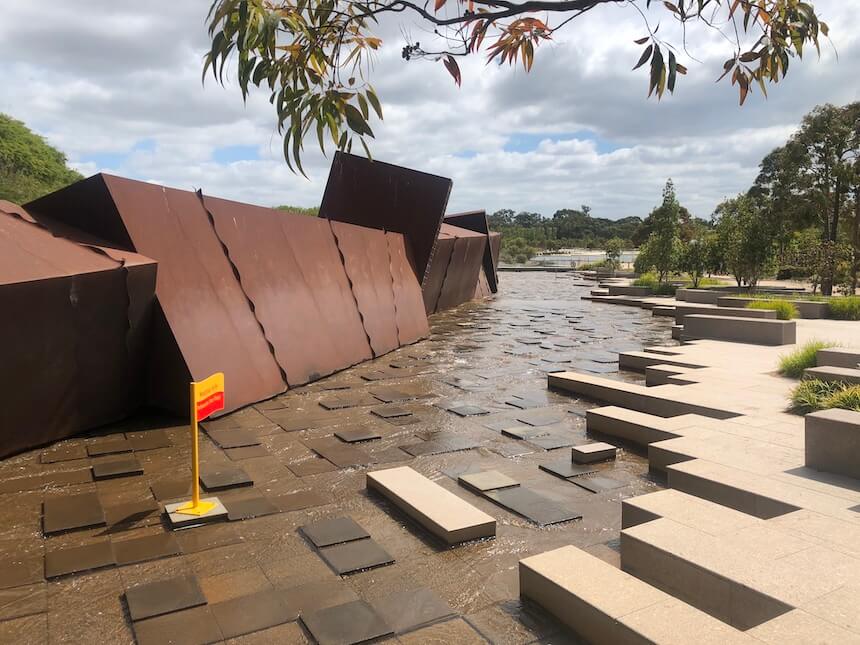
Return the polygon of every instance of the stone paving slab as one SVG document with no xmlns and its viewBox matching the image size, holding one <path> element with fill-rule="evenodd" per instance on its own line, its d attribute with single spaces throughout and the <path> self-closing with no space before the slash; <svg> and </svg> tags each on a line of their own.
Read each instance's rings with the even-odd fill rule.
<svg viewBox="0 0 860 645">
<path fill-rule="evenodd" d="M 377 600 L 371 603 L 374 610 L 392 630 L 396 634 L 403 634 L 440 621 L 456 616 L 456 612 L 446 602 L 430 589 L 423 587 L 411 591 L 394 593 Z"/>
<path fill-rule="evenodd" d="M 206 604 L 206 599 L 203 594 L 196 576 L 182 576 L 136 586 L 127 589 L 125 595 L 131 618 L 135 621 L 194 607 Z"/>
<path fill-rule="evenodd" d="M 311 613 L 302 615 L 301 620 L 320 645 L 349 645 L 377 639 L 392 633 L 392 629 L 373 609 L 370 605 L 362 601 L 354 601 L 345 604 L 327 608 Z"/>
<path fill-rule="evenodd" d="M 368 569 L 394 564 L 394 558 L 380 545 L 371 538 L 354 540 L 321 548 L 319 554 L 338 575 L 345 575 Z"/>
</svg>

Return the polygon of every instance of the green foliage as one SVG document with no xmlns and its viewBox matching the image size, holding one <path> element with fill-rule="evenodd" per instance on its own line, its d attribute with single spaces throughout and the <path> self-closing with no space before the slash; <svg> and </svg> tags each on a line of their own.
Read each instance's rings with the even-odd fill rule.
<svg viewBox="0 0 860 645">
<path fill-rule="evenodd" d="M 679 220 L 680 208 L 671 179 L 669 179 L 664 187 L 662 204 L 649 215 L 652 225 L 652 231 L 644 245 L 640 248 L 640 252 L 635 262 L 635 272 L 644 273 L 652 269 L 656 271 L 658 275 L 659 283 L 663 283 L 670 272 L 676 268 L 681 250 L 681 243 L 679 235 L 680 225 Z"/>
<path fill-rule="evenodd" d="M 584 206 L 579 209 L 560 209 L 547 218 L 538 213 L 530 212 L 517 213 L 511 209 L 502 209 L 488 216 L 490 229 L 502 233 L 502 246 L 506 244 L 506 239 L 523 238 L 533 246 L 544 249 L 573 248 L 579 247 L 590 248 L 603 248 L 608 240 L 617 237 L 627 242 L 642 223 L 639 217 L 631 217 L 614 220 L 590 216 L 590 208 Z"/>
<path fill-rule="evenodd" d="M 798 378 L 802 377 L 804 370 L 813 367 L 817 366 L 817 354 L 819 350 L 837 346 L 837 343 L 815 340 L 808 342 L 801 347 L 786 355 L 780 357 L 779 362 L 779 373 L 790 378 Z"/>
<path fill-rule="evenodd" d="M 844 296 L 840 297 L 834 297 L 828 300 L 830 307 L 830 317 L 841 320 L 851 320 L 855 321 L 860 320 L 860 296 Z"/>
<path fill-rule="evenodd" d="M 800 382 L 791 393 L 792 408 L 797 412 L 805 414 L 819 410 L 835 408 L 847 409 L 860 412 L 860 385 L 841 382 L 827 382 L 815 379 L 808 379 Z"/>
<path fill-rule="evenodd" d="M 284 211 L 292 213 L 306 215 L 315 217 L 319 215 L 319 207 L 304 207 L 285 205 L 282 205 L 275 207 L 278 210 Z"/>
<path fill-rule="evenodd" d="M 722 202 L 715 211 L 717 239 L 727 269 L 734 275 L 739 286 L 746 284 L 754 289 L 759 280 L 772 268 L 774 256 L 774 237 L 773 230 L 764 211 L 750 195 L 741 194 L 736 197 Z"/>
<path fill-rule="evenodd" d="M 772 310 L 777 312 L 777 319 L 782 320 L 792 320 L 798 316 L 798 312 L 796 306 L 790 301 L 773 299 L 775 300 L 754 301 L 747 304 L 746 308 L 761 310 Z"/>
<path fill-rule="evenodd" d="M 678 268 L 686 273 L 690 276 L 691 286 L 696 289 L 702 284 L 703 276 L 708 270 L 712 269 L 711 260 L 713 255 L 712 247 L 715 243 L 713 234 L 705 234 L 696 239 L 692 239 L 683 245 L 679 257 Z"/>
<path fill-rule="evenodd" d="M 83 178 L 79 173 L 67 167 L 65 155 L 51 146 L 40 136 L 32 132 L 23 123 L 0 113 L 0 198 L 22 204 L 64 187 Z"/>
<path fill-rule="evenodd" d="M 633 286 L 646 287 L 650 288 L 655 295 L 674 295 L 678 286 L 668 282 L 661 282 L 659 276 L 653 272 L 649 272 L 639 276 L 632 282 Z"/>
<path fill-rule="evenodd" d="M 623 240 L 619 238 L 613 238 L 608 240 L 604 246 L 606 257 L 606 262 L 609 268 L 618 269 L 621 264 L 620 260 L 625 245 Z"/>
<path fill-rule="evenodd" d="M 611 268 L 607 263 L 606 259 L 598 261 L 589 263 L 585 263 L 577 267 L 576 266 L 577 270 L 586 271 L 591 271 L 599 269 L 606 269 Z"/>
<path fill-rule="evenodd" d="M 513 238 L 508 240 L 502 247 L 501 254 L 501 259 L 506 262 L 524 264 L 536 254 L 536 249 L 528 244 L 528 242 L 522 238 Z"/>
</svg>

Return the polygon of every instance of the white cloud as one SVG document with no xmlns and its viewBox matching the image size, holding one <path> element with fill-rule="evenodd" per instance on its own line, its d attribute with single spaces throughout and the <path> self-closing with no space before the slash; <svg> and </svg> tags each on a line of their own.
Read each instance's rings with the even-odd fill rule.
<svg viewBox="0 0 860 645">
<path fill-rule="evenodd" d="M 590 203 L 596 216 L 645 215 L 658 200 L 665 178 L 673 177 L 682 202 L 698 215 L 706 218 L 720 199 L 746 188 L 754 177 L 759 159 L 788 136 L 806 111 L 823 102 L 843 103 L 860 98 L 856 81 L 860 67 L 860 38 L 851 31 L 853 8 L 837 0 L 816 2 L 839 48 L 839 62 L 826 46 L 820 60 L 793 61 L 788 79 L 773 89 L 767 102 L 756 94 L 740 109 L 733 88 L 712 82 L 729 51 L 719 37 L 708 31 L 693 33 L 689 76 L 680 80 L 676 94 L 659 102 L 645 98 L 645 74 L 630 71 L 640 49 L 631 41 L 643 33 L 642 24 L 630 7 L 608 5 L 577 19 L 555 40 L 539 50 L 532 74 L 473 58 L 462 61 L 463 87 L 458 89 L 440 64 L 401 60 L 401 25 L 387 20 L 378 30 L 385 43 L 375 68 L 373 83 L 384 104 L 385 122 L 373 124 L 378 139 L 372 147 L 375 157 L 454 178 L 451 210 L 512 208 L 535 210 L 549 215 L 557 209 Z M 0 110 L 21 119 L 62 148 L 85 175 L 101 170 L 261 204 L 318 205 L 329 165 L 309 140 L 305 164 L 310 180 L 291 174 L 283 161 L 274 112 L 264 91 L 253 94 L 245 105 L 237 89 L 200 81 L 202 56 L 207 44 L 204 21 L 209 2 L 154 1 L 127 5 L 105 0 L 71 3 L 55 0 L 37 3 L 4 1 L 0 37 L 0 71 L 4 79 Z M 257 159 L 216 162 L 212 155 L 226 147 L 258 150 Z M 407 31 L 428 46 L 433 37 L 412 20 Z M 534 146 L 509 146 L 512 135 L 533 134 Z"/>
</svg>

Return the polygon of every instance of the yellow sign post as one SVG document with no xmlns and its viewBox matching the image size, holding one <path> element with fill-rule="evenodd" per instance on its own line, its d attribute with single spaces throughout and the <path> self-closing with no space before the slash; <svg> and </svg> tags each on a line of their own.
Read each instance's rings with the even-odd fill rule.
<svg viewBox="0 0 860 645">
<path fill-rule="evenodd" d="M 175 513 L 187 515 L 203 516 L 210 512 L 218 505 L 214 502 L 200 499 L 198 429 L 198 423 L 217 411 L 224 409 L 224 374 L 219 372 L 199 382 L 190 382 L 190 423 L 192 458 L 192 500 L 176 508 Z"/>
</svg>

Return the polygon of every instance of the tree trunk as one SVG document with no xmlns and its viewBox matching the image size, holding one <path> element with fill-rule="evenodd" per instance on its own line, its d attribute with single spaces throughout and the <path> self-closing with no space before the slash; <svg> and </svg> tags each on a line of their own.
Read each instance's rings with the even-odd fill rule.
<svg viewBox="0 0 860 645">
<path fill-rule="evenodd" d="M 852 275 L 852 295 L 856 293 L 858 285 L 858 271 L 860 271 L 860 181 L 858 181 L 854 191 L 854 210 L 853 233 L 853 252 Z"/>
</svg>

